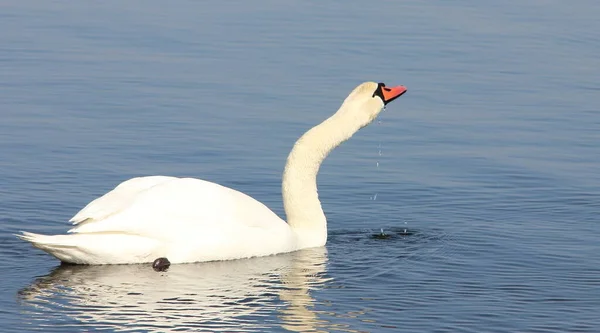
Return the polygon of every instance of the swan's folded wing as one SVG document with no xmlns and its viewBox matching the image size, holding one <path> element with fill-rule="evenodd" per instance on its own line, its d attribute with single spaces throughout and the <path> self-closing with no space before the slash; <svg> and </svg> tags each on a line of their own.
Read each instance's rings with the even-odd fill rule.
<svg viewBox="0 0 600 333">
<path fill-rule="evenodd" d="M 126 207 L 122 207 L 118 212 L 100 220 L 96 219 L 81 224 L 69 231 L 79 233 L 110 232 L 128 233 L 166 240 L 175 238 L 187 233 L 195 235 L 211 233 L 218 234 L 228 230 L 240 232 L 248 228 L 255 229 L 267 228 L 272 229 L 287 229 L 287 224 L 262 203 L 243 193 L 214 183 L 198 179 L 185 178 L 181 179 L 177 178 L 170 181 L 165 181 L 138 193 Z"/>
<path fill-rule="evenodd" d="M 146 177 L 138 177 L 123 182 L 106 194 L 92 201 L 76 214 L 70 221 L 76 225 L 83 222 L 100 221 L 118 213 L 124 210 L 132 204 L 140 193 L 159 184 L 176 179 L 176 177 L 162 176 L 150 176 Z"/>
</svg>

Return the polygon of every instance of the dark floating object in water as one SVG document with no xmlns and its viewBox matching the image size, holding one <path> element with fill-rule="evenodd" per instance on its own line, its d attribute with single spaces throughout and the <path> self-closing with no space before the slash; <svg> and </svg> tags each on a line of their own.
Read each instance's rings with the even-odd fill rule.
<svg viewBox="0 0 600 333">
<path fill-rule="evenodd" d="M 387 239 L 396 238 L 396 236 L 410 236 L 414 234 L 414 232 L 410 230 L 406 229 L 392 229 L 392 233 L 386 233 L 382 228 L 379 233 L 373 234 L 372 233 L 371 238 L 376 239 Z"/>
<path fill-rule="evenodd" d="M 413 231 L 406 229 L 404 229 L 398 232 L 398 234 L 402 236 L 406 236 L 413 235 L 414 233 Z"/>
<path fill-rule="evenodd" d="M 375 239 L 387 239 L 391 238 L 391 236 L 390 234 L 386 234 L 383 230 L 382 228 L 380 232 L 381 233 L 374 234 L 371 236 Z"/>
<path fill-rule="evenodd" d="M 155 271 L 165 271 L 169 268 L 170 264 L 170 262 L 167 258 L 163 257 L 159 258 L 158 258 L 153 262 L 152 266 Z"/>
</svg>

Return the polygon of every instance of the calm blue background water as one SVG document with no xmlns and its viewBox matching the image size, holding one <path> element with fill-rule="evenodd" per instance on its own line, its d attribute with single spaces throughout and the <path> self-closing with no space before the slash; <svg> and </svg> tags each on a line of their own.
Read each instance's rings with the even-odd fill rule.
<svg viewBox="0 0 600 333">
<path fill-rule="evenodd" d="M 238 331 L 439 332 L 600 332 L 600 148 L 600 20 L 599 1 L 378 1 L 261 1 L 213 2 L 104 1 L 92 2 L 0 2 L 0 256 L 0 323 L 2 332 L 45 331 Z M 319 179 L 321 197 L 329 220 L 330 237 L 327 248 L 251 260 L 174 266 L 165 273 L 155 273 L 148 265 L 57 268 L 59 262 L 12 236 L 20 230 L 60 234 L 68 229 L 67 220 L 91 200 L 132 176 L 157 174 L 200 177 L 242 190 L 281 213 L 280 177 L 287 152 L 301 133 L 331 114 L 354 86 L 365 80 L 407 85 L 410 92 L 390 105 L 379 120 L 333 153 L 323 166 Z M 382 227 L 390 239 L 372 239 Z"/>
</svg>

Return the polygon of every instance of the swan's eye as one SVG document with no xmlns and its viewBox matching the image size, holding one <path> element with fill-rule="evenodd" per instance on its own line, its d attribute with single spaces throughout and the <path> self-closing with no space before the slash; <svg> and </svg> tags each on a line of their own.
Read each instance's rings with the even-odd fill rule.
<svg viewBox="0 0 600 333">
<path fill-rule="evenodd" d="M 372 96 L 373 97 L 377 96 L 381 98 L 383 100 L 385 100 L 382 89 L 383 90 L 384 88 L 386 91 L 390 91 L 390 89 L 385 87 L 385 84 L 383 83 L 379 83 L 378 86 Z"/>
</svg>

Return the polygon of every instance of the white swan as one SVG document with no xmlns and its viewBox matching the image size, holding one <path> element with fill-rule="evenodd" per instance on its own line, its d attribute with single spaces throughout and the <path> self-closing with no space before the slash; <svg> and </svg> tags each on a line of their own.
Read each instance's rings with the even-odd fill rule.
<svg viewBox="0 0 600 333">
<path fill-rule="evenodd" d="M 387 87 L 382 83 L 366 82 L 355 88 L 334 115 L 304 134 L 295 144 L 288 157 L 283 175 L 282 193 L 287 223 L 260 202 L 241 192 L 210 182 L 198 179 L 161 176 L 140 177 L 127 180 L 103 196 L 91 202 L 70 220 L 76 226 L 66 235 L 45 235 L 23 232 L 19 237 L 64 262 L 78 264 L 126 264 L 151 262 L 160 257 L 166 257 L 173 263 L 184 263 L 235 259 L 269 255 L 325 245 L 327 237 L 326 218 L 318 198 L 316 178 L 320 165 L 330 151 L 349 138 L 360 129 L 373 121 L 385 105 L 406 92 L 405 86 Z"/>
</svg>

